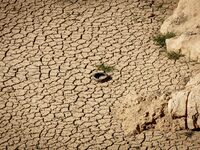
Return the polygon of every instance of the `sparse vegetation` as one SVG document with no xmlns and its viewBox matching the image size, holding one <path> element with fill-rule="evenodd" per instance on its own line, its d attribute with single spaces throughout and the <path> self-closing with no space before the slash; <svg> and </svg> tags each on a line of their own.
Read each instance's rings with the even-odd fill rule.
<svg viewBox="0 0 200 150">
<path fill-rule="evenodd" d="M 167 32 L 166 34 L 160 34 L 156 35 L 153 39 L 156 44 L 162 47 L 166 46 L 166 39 L 168 39 L 176 36 L 175 33 L 171 32 Z"/>
<path fill-rule="evenodd" d="M 169 51 L 171 52 L 166 52 L 167 56 L 169 59 L 178 60 L 179 58 L 185 56 L 183 55 L 179 52 Z"/>
<path fill-rule="evenodd" d="M 155 36 L 153 39 L 157 46 L 158 44 L 160 47 L 164 47 L 165 49 L 161 50 L 166 53 L 167 58 L 175 60 L 178 60 L 179 58 L 185 56 L 179 52 L 181 51 L 177 52 L 172 51 L 168 52 L 166 51 L 166 39 L 168 39 L 172 38 L 176 36 L 176 34 L 172 32 L 168 32 L 165 34 L 161 34 L 161 33 Z"/>
<path fill-rule="evenodd" d="M 114 67 L 106 65 L 103 63 L 99 65 L 96 65 L 97 70 L 105 72 L 105 73 L 113 71 Z"/>
<path fill-rule="evenodd" d="M 172 38 L 176 36 L 175 33 L 171 32 L 167 32 L 166 34 L 161 34 L 161 33 L 155 36 L 153 39 L 157 46 L 158 45 L 161 47 L 165 47 L 165 49 L 162 51 L 166 52 L 166 54 L 169 59 L 178 60 L 179 58 L 185 56 L 183 55 L 179 52 L 175 52 L 173 51 L 167 52 L 166 50 L 166 39 Z"/>
<path fill-rule="evenodd" d="M 193 136 L 194 132 L 195 131 L 189 130 L 184 133 L 184 134 L 187 138 L 191 138 Z"/>
</svg>

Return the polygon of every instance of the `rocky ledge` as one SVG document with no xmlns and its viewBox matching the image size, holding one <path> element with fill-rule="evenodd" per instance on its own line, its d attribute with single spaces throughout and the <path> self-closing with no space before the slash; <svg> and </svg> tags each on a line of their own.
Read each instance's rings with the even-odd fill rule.
<svg viewBox="0 0 200 150">
<path fill-rule="evenodd" d="M 191 78 L 189 82 L 188 82 L 183 90 L 172 92 L 166 92 L 163 94 L 138 94 L 132 90 L 124 97 L 121 99 L 120 103 L 116 104 L 114 110 L 116 118 L 120 120 L 122 124 L 122 127 L 126 135 L 133 134 L 137 134 L 145 130 L 151 129 L 165 131 L 175 131 L 185 129 L 192 129 L 199 130 L 200 128 L 200 72 L 198 74 Z"/>
<path fill-rule="evenodd" d="M 172 94 L 172 98 L 169 101 L 168 106 L 168 110 L 170 114 L 170 116 L 174 119 L 178 119 L 183 118 L 180 120 L 184 121 L 180 124 L 183 128 L 195 129 L 199 129 L 200 127 L 200 85 L 200 73 L 193 78 L 189 81 L 184 90 L 178 91 Z"/>
<path fill-rule="evenodd" d="M 166 40 L 166 43 L 167 51 L 172 51 L 179 52 L 186 56 L 186 58 L 190 61 L 196 61 L 200 62 L 200 8 L 200 1 L 198 0 L 180 0 L 178 4 L 178 6 L 175 10 L 172 16 L 171 16 L 166 20 L 164 22 L 162 26 L 161 27 L 161 33 L 165 33 L 170 32 L 176 33 L 177 36 L 173 38 L 169 39 Z"/>
</svg>

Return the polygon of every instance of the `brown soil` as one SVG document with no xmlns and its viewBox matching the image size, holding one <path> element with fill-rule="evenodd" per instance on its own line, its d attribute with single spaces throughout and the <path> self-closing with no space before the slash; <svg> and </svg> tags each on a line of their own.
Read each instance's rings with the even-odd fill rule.
<svg viewBox="0 0 200 150">
<path fill-rule="evenodd" d="M 168 101 L 170 98 L 170 94 L 166 93 L 162 95 L 157 94 L 145 95 L 141 96 L 132 91 L 124 97 L 124 98 L 121 99 L 120 103 L 119 103 L 115 105 L 114 113 L 116 118 L 120 120 L 122 124 L 122 127 L 126 135 L 140 133 L 145 130 L 159 130 L 169 132 L 167 131 L 176 130 L 180 130 L 182 125 L 183 122 L 184 124 L 184 120 L 179 119 L 175 121 L 170 117 L 167 111 L 167 107 Z"/>
</svg>

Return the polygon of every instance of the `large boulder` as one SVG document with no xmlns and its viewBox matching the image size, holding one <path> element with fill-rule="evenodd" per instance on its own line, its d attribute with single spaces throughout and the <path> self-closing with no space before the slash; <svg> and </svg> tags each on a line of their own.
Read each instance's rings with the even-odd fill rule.
<svg viewBox="0 0 200 150">
<path fill-rule="evenodd" d="M 190 60 L 200 61 L 200 8 L 200 1 L 198 0 L 180 0 L 177 7 L 174 12 L 173 15 L 166 19 L 160 29 L 161 33 L 174 32 L 177 36 L 173 38 L 169 39 L 166 40 L 166 43 L 167 51 L 177 51 L 182 53 L 183 54 Z"/>
<path fill-rule="evenodd" d="M 168 110 L 172 119 L 178 119 L 183 118 L 185 121 L 185 125 L 183 125 L 183 129 L 185 127 L 191 129 L 199 129 L 200 127 L 200 73 L 198 74 L 188 82 L 185 89 L 181 91 L 178 91 L 172 94 L 172 98 L 169 100 L 168 105 Z"/>
</svg>

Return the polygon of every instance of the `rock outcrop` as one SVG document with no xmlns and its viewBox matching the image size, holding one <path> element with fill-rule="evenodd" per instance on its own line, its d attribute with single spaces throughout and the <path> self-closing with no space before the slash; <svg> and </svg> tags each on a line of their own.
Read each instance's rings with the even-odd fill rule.
<svg viewBox="0 0 200 150">
<path fill-rule="evenodd" d="M 115 105 L 115 117 L 121 121 L 123 130 L 126 135 L 131 134 L 136 134 L 149 129 L 153 129 L 165 131 L 178 130 L 183 129 L 184 120 L 181 118 L 182 119 L 177 119 L 173 121 L 168 114 L 167 109 L 169 97 L 170 94 L 167 93 L 160 96 L 157 94 L 143 95 L 139 95 L 134 92 L 135 91 L 130 91 L 129 94 L 122 99 L 118 105 Z"/>
<path fill-rule="evenodd" d="M 126 96 L 121 99 L 120 103 L 115 104 L 115 109 L 112 111 L 115 113 L 115 117 L 120 120 L 122 124 L 122 128 L 126 134 L 136 134 L 149 129 L 153 129 L 165 131 L 175 131 L 185 129 L 200 129 L 200 73 L 193 77 L 192 77 L 183 90 L 170 93 L 169 92 L 161 95 L 157 94 L 141 95 L 136 94 L 133 90 L 129 92 Z"/>
<path fill-rule="evenodd" d="M 198 74 L 188 82 L 185 89 L 181 91 L 178 91 L 172 94 L 172 98 L 170 100 L 168 104 L 168 110 L 170 114 L 170 116 L 174 119 L 179 119 L 181 118 L 185 120 L 185 125 L 183 124 L 182 128 L 197 129 L 199 129 L 200 127 L 200 73 Z"/>
<path fill-rule="evenodd" d="M 173 51 L 180 52 L 184 55 L 190 60 L 200 61 L 200 8 L 200 1 L 198 0 L 180 0 L 178 6 L 175 10 L 172 16 L 171 16 L 166 20 L 165 21 L 161 27 L 161 33 L 174 32 L 177 36 L 173 38 L 169 39 L 166 40 L 166 43 L 167 51 Z"/>
</svg>

